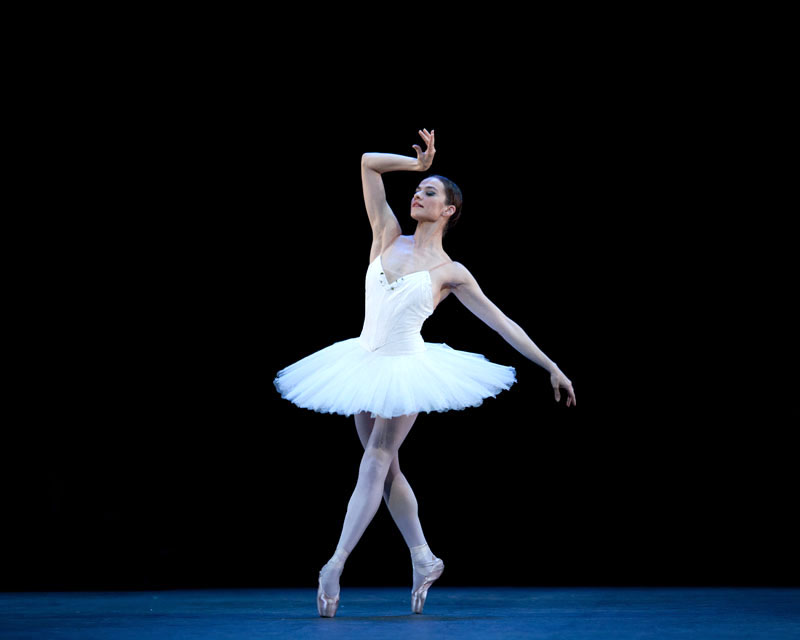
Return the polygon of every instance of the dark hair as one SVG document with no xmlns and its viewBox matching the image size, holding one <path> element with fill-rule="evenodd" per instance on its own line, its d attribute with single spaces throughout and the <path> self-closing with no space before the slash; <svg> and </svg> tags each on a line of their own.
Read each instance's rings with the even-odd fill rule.
<svg viewBox="0 0 800 640">
<path fill-rule="evenodd" d="M 442 235 L 447 233 L 448 229 L 456 223 L 460 216 L 462 207 L 463 198 L 461 190 L 452 180 L 437 174 L 433 174 L 426 177 L 438 179 L 443 185 L 445 190 L 445 199 L 447 207 L 451 205 L 455 206 L 455 212 L 449 218 Z"/>
</svg>

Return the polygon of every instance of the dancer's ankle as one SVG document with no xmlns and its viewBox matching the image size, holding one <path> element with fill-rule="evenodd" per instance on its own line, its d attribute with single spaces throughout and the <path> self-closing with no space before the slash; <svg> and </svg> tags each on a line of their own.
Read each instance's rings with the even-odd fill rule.
<svg viewBox="0 0 800 640">
<path fill-rule="evenodd" d="M 328 562 L 332 567 L 338 568 L 343 567 L 349 555 L 348 551 L 341 547 L 337 547 L 337 548 L 333 555 Z"/>
<path fill-rule="evenodd" d="M 337 548 L 333 555 L 320 571 L 319 577 L 321 586 L 326 595 L 330 597 L 336 597 L 339 593 L 339 579 L 343 571 L 344 564 L 349 553 L 341 548 Z"/>
<path fill-rule="evenodd" d="M 420 565 L 430 563 L 434 561 L 434 557 L 427 543 L 410 547 L 410 551 L 413 564 Z"/>
</svg>

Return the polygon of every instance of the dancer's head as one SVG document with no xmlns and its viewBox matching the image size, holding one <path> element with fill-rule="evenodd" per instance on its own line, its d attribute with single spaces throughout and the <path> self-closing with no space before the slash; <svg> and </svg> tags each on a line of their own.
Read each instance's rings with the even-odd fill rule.
<svg viewBox="0 0 800 640">
<path fill-rule="evenodd" d="M 460 189 L 451 179 L 438 175 L 430 175 L 420 182 L 412 199 L 411 208 L 411 216 L 418 221 L 427 221 L 434 222 L 441 218 L 446 218 L 443 235 L 456 223 L 461 213 L 463 195 Z"/>
</svg>

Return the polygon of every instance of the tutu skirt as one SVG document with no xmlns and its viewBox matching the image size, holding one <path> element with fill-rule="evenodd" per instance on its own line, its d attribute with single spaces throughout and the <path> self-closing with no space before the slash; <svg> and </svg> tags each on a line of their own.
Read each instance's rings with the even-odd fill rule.
<svg viewBox="0 0 800 640">
<path fill-rule="evenodd" d="M 367 411 L 374 417 L 388 418 L 420 412 L 459 410 L 480 405 L 483 400 L 511 387 L 516 381 L 514 368 L 493 363 L 480 354 L 456 350 L 443 343 L 424 343 L 425 351 L 406 355 L 386 355 L 365 348 L 358 337 L 337 342 L 305 357 L 278 372 L 273 382 L 281 396 L 298 406 L 320 412 L 347 415 Z"/>
</svg>

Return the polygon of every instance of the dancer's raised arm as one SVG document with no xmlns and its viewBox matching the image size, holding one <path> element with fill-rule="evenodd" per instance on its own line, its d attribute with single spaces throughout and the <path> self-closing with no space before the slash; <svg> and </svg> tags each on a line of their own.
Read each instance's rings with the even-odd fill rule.
<svg viewBox="0 0 800 640">
<path fill-rule="evenodd" d="M 373 241 L 377 241 L 380 247 L 390 243 L 395 237 L 401 234 L 400 224 L 388 204 L 381 173 L 395 171 L 425 171 L 431 166 L 435 152 L 434 143 L 434 133 L 423 129 L 419 133 L 426 144 L 426 151 L 422 151 L 419 145 L 413 145 L 417 158 L 385 153 L 366 153 L 362 155 L 361 167 L 363 191 L 366 209 L 373 233 Z"/>
</svg>

